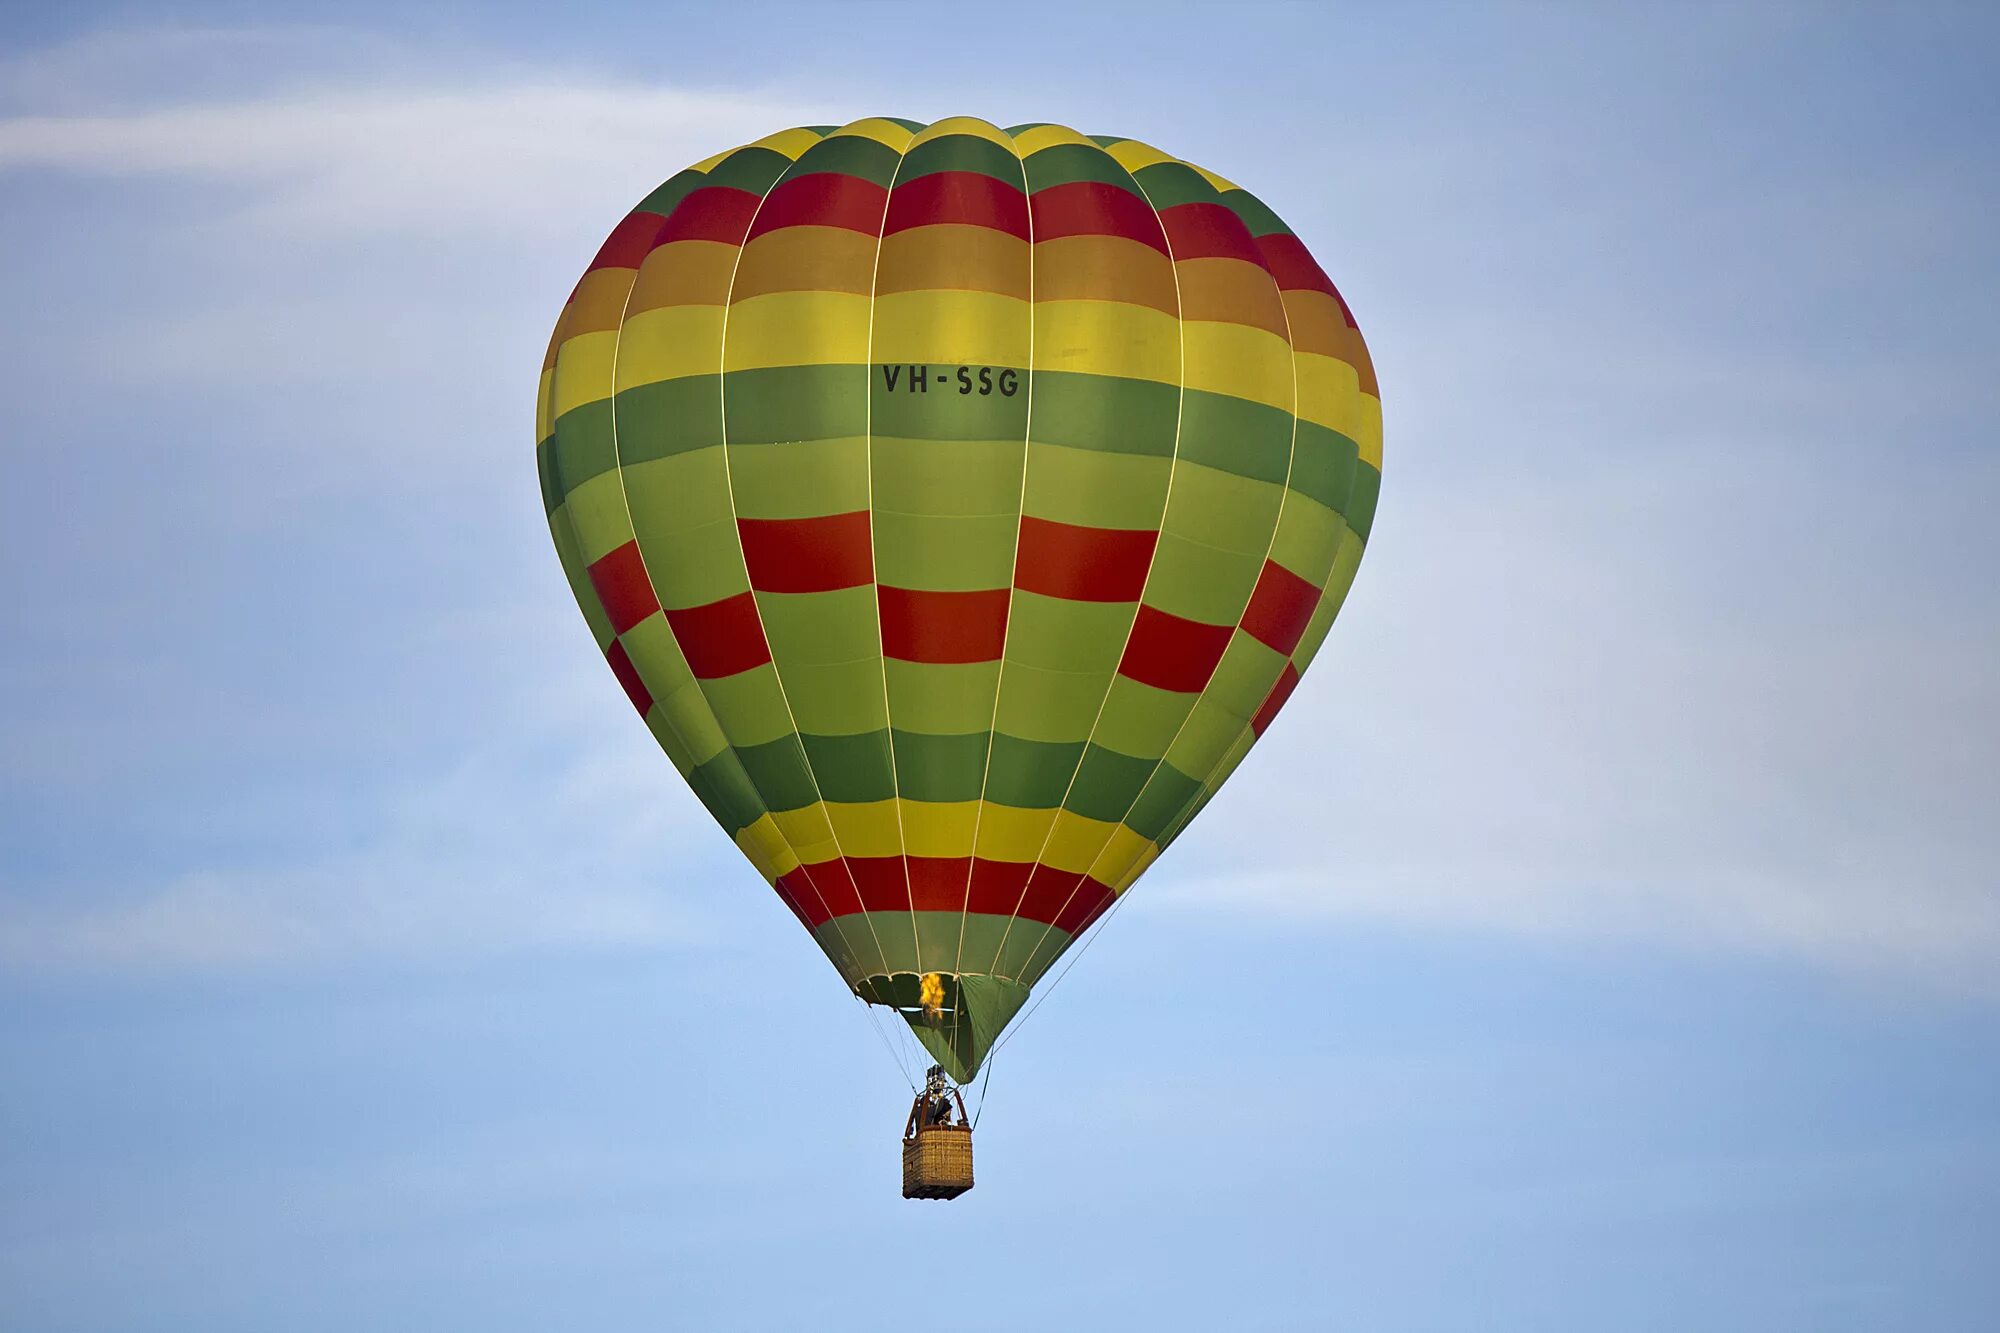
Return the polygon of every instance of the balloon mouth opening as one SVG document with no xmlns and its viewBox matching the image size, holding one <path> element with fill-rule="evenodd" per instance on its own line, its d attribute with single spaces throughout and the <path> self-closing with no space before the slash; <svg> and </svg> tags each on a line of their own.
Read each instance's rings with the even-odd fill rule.
<svg viewBox="0 0 2000 1333">
<path fill-rule="evenodd" d="M 955 1081 L 962 1084 L 972 1080 L 1008 1023 L 1022 1007 L 1030 992 L 1026 985 L 1011 979 L 985 975 L 929 972 L 878 974 L 863 977 L 854 988 L 862 1000 L 896 1010 L 919 1041 Z"/>
</svg>

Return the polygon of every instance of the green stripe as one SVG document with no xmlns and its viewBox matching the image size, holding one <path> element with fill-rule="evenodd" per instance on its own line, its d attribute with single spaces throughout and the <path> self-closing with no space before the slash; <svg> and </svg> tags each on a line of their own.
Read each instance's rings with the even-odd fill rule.
<svg viewBox="0 0 2000 1333">
<path fill-rule="evenodd" d="M 894 176 L 900 155 L 893 149 L 877 140 L 862 135 L 845 135 L 827 139 L 809 148 L 793 165 L 787 174 L 788 178 L 817 173 L 842 174 L 869 181 L 886 189 Z"/>
<path fill-rule="evenodd" d="M 986 175 L 1017 189 L 1022 188 L 1023 178 L 1020 160 L 1013 151 L 988 139 L 968 134 L 948 134 L 915 146 L 903 159 L 903 165 L 897 176 L 897 185 L 929 175 L 947 171 L 971 172 Z"/>
<path fill-rule="evenodd" d="M 1209 181 L 1183 162 L 1163 161 L 1142 168 L 1133 175 L 1157 211 L 1180 205 L 1195 202 L 1217 203 L 1221 197 Z"/>
<path fill-rule="evenodd" d="M 1130 174 L 1107 152 L 1081 144 L 1059 144 L 1033 153 L 1025 159 L 1028 184 L 1032 192 L 1061 185 L 1087 181 L 1111 185 L 1141 198 Z"/>
</svg>

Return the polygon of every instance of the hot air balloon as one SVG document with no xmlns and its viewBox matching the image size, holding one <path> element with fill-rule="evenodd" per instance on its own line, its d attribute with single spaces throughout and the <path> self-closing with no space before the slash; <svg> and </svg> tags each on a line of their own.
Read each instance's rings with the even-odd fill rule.
<svg viewBox="0 0 2000 1333">
<path fill-rule="evenodd" d="M 1038 983 L 1186 827 L 1279 713 L 1326 635 L 1358 568 L 1380 488 L 1380 395 L 1352 313 L 1306 248 L 1262 201 L 1220 176 L 1131 139 L 1083 135 L 1060 125 L 873 119 L 780 131 L 674 174 L 615 226 L 562 310 L 541 376 L 537 457 L 549 524 L 571 588 L 614 676 L 691 789 L 864 1002 L 894 1008 L 952 1081 L 969 1082 Z"/>
</svg>

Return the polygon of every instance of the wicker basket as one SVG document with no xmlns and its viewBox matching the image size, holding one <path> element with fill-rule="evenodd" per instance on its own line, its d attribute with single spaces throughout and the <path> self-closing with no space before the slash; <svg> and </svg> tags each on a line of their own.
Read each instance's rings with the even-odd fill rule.
<svg viewBox="0 0 2000 1333">
<path fill-rule="evenodd" d="M 903 1140 L 903 1197 L 918 1199 L 952 1199 L 971 1189 L 974 1184 L 971 1130 L 961 1126 L 931 1126 Z"/>
</svg>

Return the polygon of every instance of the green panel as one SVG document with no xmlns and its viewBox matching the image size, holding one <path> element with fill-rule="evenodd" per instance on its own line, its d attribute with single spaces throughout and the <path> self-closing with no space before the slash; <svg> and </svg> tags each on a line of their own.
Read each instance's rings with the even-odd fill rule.
<svg viewBox="0 0 2000 1333">
<path fill-rule="evenodd" d="M 926 391 L 913 391 L 904 371 L 898 371 L 899 388 L 887 390 L 882 366 L 877 365 L 872 376 L 873 428 L 876 435 L 921 442 L 986 441 L 1025 438 L 1029 398 L 1026 371 L 1020 372 L 1021 387 L 1011 398 L 996 392 L 988 396 L 966 395 L 942 387 L 940 366 L 929 367 Z M 1039 396 L 1044 375 L 1034 376 L 1034 393 Z M 1028 319 L 1024 304 L 1022 319 Z M 1039 421 L 1040 401 L 1035 412 Z"/>
<path fill-rule="evenodd" d="M 965 734 L 986 729 L 991 721 L 993 691 L 1001 670 L 999 661 L 958 664 L 912 663 L 889 658 L 884 662 L 891 694 L 896 701 L 896 723 L 900 730 L 937 735 Z"/>
<path fill-rule="evenodd" d="M 890 799 L 896 793 L 886 729 L 854 735 L 825 735 L 808 733 L 801 737 L 824 799 L 838 803 L 863 803 Z"/>
<path fill-rule="evenodd" d="M 791 164 L 791 160 L 771 149 L 748 145 L 732 153 L 708 171 L 707 184 L 743 190 L 761 197 Z"/>
<path fill-rule="evenodd" d="M 574 407 L 558 418 L 555 427 L 554 446 L 550 454 L 550 480 L 558 497 L 566 495 L 584 483 L 614 467 L 617 461 L 614 443 L 611 399 L 602 399 Z"/>
<path fill-rule="evenodd" d="M 1166 455 L 1122 453 L 1046 444 L 1038 440 L 1030 443 L 1026 477 L 1025 513 L 1076 526 L 1129 530 L 1158 530 L 1173 465 Z"/>
<path fill-rule="evenodd" d="M 914 146 L 905 156 L 896 180 L 899 185 L 926 175 L 947 171 L 973 172 L 986 175 L 1019 189 L 1024 185 L 1021 161 L 1015 152 L 988 139 L 968 134 L 947 134 Z"/>
<path fill-rule="evenodd" d="M 750 780 L 769 808 L 778 811 L 792 810 L 811 805 L 818 799 L 818 790 L 807 764 L 807 757 L 796 735 L 789 734 L 765 744 L 736 747 L 735 752 Z"/>
<path fill-rule="evenodd" d="M 851 588 L 811 593 L 756 593 L 756 603 L 781 677 L 789 682 L 794 667 L 877 661 L 881 652 L 876 618 L 874 585 L 866 584 Z"/>
<path fill-rule="evenodd" d="M 1026 159 L 1026 172 L 1030 191 L 1037 191 L 1059 185 L 1087 181 L 1116 186 L 1137 197 L 1139 193 L 1125 169 L 1109 154 L 1099 149 L 1077 144 L 1058 144 L 1030 154 Z"/>
<path fill-rule="evenodd" d="M 622 389 L 615 397 L 618 459 L 624 466 L 721 444 L 722 437 L 720 376 L 711 374 L 680 377 Z"/>
<path fill-rule="evenodd" d="M 1203 703 L 1221 706 L 1233 715 L 1238 726 L 1247 725 L 1284 669 L 1288 659 L 1241 630 L 1233 634 L 1214 675 L 1201 696 Z"/>
<path fill-rule="evenodd" d="M 866 510 L 869 506 L 868 443 L 864 437 L 818 438 L 782 444 L 740 445 L 734 442 L 734 422 L 732 418 L 728 465 L 736 517 L 756 519 L 785 519 L 815 517 Z"/>
<path fill-rule="evenodd" d="M 912 515 L 876 510 L 873 519 L 878 581 L 886 586 L 941 591 L 974 591 L 1007 587 L 1011 583 L 1018 527 L 1014 512 L 973 517 Z"/>
<path fill-rule="evenodd" d="M 855 365 L 813 365 L 734 370 L 725 375 L 727 430 L 731 446 L 843 437 L 864 437 L 869 433 L 866 368 Z"/>
<path fill-rule="evenodd" d="M 884 143 L 864 135 L 844 135 L 827 138 L 809 148 L 799 158 L 787 174 L 792 177 L 815 173 L 838 173 L 866 180 L 887 190 L 902 155 Z"/>
<path fill-rule="evenodd" d="M 1180 397 L 1178 384 L 1081 373 L 1043 370 L 1033 376 L 1035 442 L 1121 453 L 1173 456 Z"/>
<path fill-rule="evenodd" d="M 1145 604 L 1181 617 L 1214 625 L 1234 625 L 1240 620 L 1263 566 L 1262 548 L 1255 556 L 1224 551 L 1193 543 L 1172 533 L 1161 534 L 1145 593 Z"/>
<path fill-rule="evenodd" d="M 1274 235 L 1292 235 L 1291 231 L 1268 206 L 1245 190 L 1238 188 L 1222 192 L 1219 200 L 1235 213 L 1253 237 L 1262 237 Z"/>
<path fill-rule="evenodd" d="M 1181 460 L 1176 463 L 1173 492 L 1162 529 L 1217 549 L 1253 556 L 1260 566 L 1268 550 L 1284 488 Z"/>
<path fill-rule="evenodd" d="M 1113 655 L 1109 666 L 1100 672 L 1051 672 L 1016 661 L 1008 663 L 994 726 L 1010 735 L 1041 741 L 1075 741 L 1091 734 L 1117 661 Z"/>
<path fill-rule="evenodd" d="M 1164 690 L 1119 675 L 1114 678 L 1092 741 L 1119 752 L 1155 760 L 1162 756 L 1194 704 L 1188 694 Z"/>
<path fill-rule="evenodd" d="M 992 755 L 985 783 L 986 800 L 1025 809 L 1044 809 L 1060 805 L 1084 748 L 1081 740 L 1063 743 L 1034 741 L 998 733 L 993 736 Z"/>
<path fill-rule="evenodd" d="M 1177 812 L 1200 793 L 1200 783 L 1163 762 L 1156 768 L 1137 801 L 1123 822 L 1144 837 L 1156 840 Z"/>
<path fill-rule="evenodd" d="M 767 663 L 762 666 L 727 677 L 702 681 L 702 689 L 720 726 L 732 745 L 740 748 L 770 742 L 792 733 L 793 724 L 772 665 Z"/>
<path fill-rule="evenodd" d="M 1055 671 L 1086 672 L 1102 670 L 1108 654 L 1113 665 L 1123 648 L 1134 613 L 1132 604 L 1084 602 L 1048 597 L 1018 589 L 1012 599 L 1007 650 L 1008 660 Z"/>
<path fill-rule="evenodd" d="M 627 462 L 621 470 L 634 527 L 643 549 L 665 534 L 698 528 L 705 524 L 734 523 L 735 513 L 731 506 L 724 450 L 717 445 L 699 450 L 639 463 Z"/>
<path fill-rule="evenodd" d="M 1133 175 L 1156 210 L 1164 210 L 1181 204 L 1202 202 L 1219 203 L 1222 197 L 1207 180 L 1187 164 L 1176 161 L 1162 161 L 1141 168 Z"/>
<path fill-rule="evenodd" d="M 1117 753 L 1092 744 L 1086 752 L 1064 805 L 1069 809 L 1088 818 L 1114 823 L 1122 821 L 1154 771 L 1157 762 Z"/>
<path fill-rule="evenodd" d="M 1179 459 L 1277 485 L 1284 485 L 1291 462 L 1294 417 L 1290 412 L 1232 396 L 1191 389 L 1186 392 L 1182 409 Z"/>
<path fill-rule="evenodd" d="M 737 528 L 734 520 L 721 520 L 688 530 L 650 534 L 641 549 L 661 605 L 675 610 L 707 605 L 750 589 L 742 558 Z"/>
<path fill-rule="evenodd" d="M 1312 422 L 1301 419 L 1297 423 L 1297 439 L 1292 468 L 1287 484 L 1294 490 L 1311 497 L 1335 513 L 1345 513 L 1352 484 L 1358 449 L 1354 441 L 1343 435 Z"/>
<path fill-rule="evenodd" d="M 984 731 L 960 735 L 930 735 L 905 731 L 897 727 L 893 732 L 897 791 L 905 798 L 918 801 L 951 802 L 974 800 L 980 796 L 990 733 Z"/>
<path fill-rule="evenodd" d="M 1015 514 L 1018 505 L 1023 467 L 1021 439 L 951 441 L 907 440 L 877 435 L 872 441 L 873 503 L 876 514 L 891 512 L 944 515 Z"/>
<path fill-rule="evenodd" d="M 782 676 L 786 695 L 799 726 L 810 733 L 840 735 L 883 730 L 887 725 L 882 688 L 882 664 L 879 658 L 871 656 L 859 661 L 797 669 L 787 662 Z"/>
</svg>

